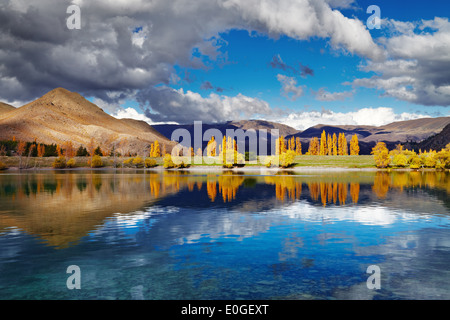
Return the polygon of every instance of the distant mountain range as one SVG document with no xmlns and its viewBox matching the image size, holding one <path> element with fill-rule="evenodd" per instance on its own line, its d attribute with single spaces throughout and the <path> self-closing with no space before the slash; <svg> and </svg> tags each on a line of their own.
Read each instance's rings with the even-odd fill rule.
<svg viewBox="0 0 450 320">
<path fill-rule="evenodd" d="M 299 137 L 302 143 L 302 149 L 304 153 L 308 148 L 310 139 L 314 137 L 320 138 L 323 131 L 332 134 L 344 133 L 349 141 L 354 134 L 358 136 L 360 147 L 360 154 L 369 154 L 376 143 L 380 141 L 385 142 L 390 149 L 394 148 L 399 143 L 404 144 L 408 142 L 418 149 L 419 142 L 425 139 L 438 134 L 450 123 L 450 117 L 442 117 L 438 118 L 425 118 L 413 120 L 396 122 L 386 125 L 378 127 L 374 126 L 359 126 L 345 125 L 341 126 L 317 125 L 306 130 L 300 131 L 285 125 L 273 122 L 258 120 L 230 121 L 224 123 L 214 124 L 202 124 L 203 132 L 212 129 L 218 129 L 222 135 L 226 135 L 226 130 L 231 129 L 236 130 L 240 129 L 244 130 L 251 129 L 259 130 L 266 129 L 268 133 L 266 141 L 268 150 L 270 150 L 270 142 L 271 140 L 270 129 L 278 129 L 280 134 L 287 139 Z M 194 131 L 194 125 L 166 125 L 153 125 L 154 128 L 170 139 L 173 131 L 181 128 L 186 129 L 193 137 Z M 446 134 L 439 136 L 443 142 L 450 143 L 450 137 Z M 205 141 L 203 147 L 207 144 Z"/>
<path fill-rule="evenodd" d="M 194 137 L 194 124 L 184 125 L 166 124 L 150 126 L 147 122 L 130 119 L 118 119 L 109 115 L 100 108 L 80 95 L 62 88 L 58 88 L 53 90 L 36 100 L 19 108 L 0 102 L 0 140 L 8 140 L 15 136 L 17 140 L 32 141 L 36 140 L 48 144 L 62 144 L 66 141 L 72 141 L 76 146 L 81 145 L 87 146 L 92 137 L 97 145 L 111 147 L 114 142 L 126 140 L 129 152 L 140 152 L 156 140 L 165 145 L 168 152 L 177 143 L 171 140 L 173 131 L 177 129 L 186 129 Z M 216 129 L 224 136 L 228 130 L 267 130 L 267 137 L 261 136 L 260 143 L 266 144 L 269 151 L 273 137 L 269 134 L 272 129 L 278 129 L 280 134 L 286 138 L 299 137 L 302 143 L 302 148 L 305 153 L 312 137 L 320 137 L 323 131 L 332 134 L 344 133 L 349 141 L 352 135 L 356 134 L 359 138 L 361 154 L 370 154 L 372 147 L 379 141 L 385 141 L 390 149 L 400 143 L 409 145 L 415 148 L 430 149 L 439 149 L 450 142 L 450 117 L 424 118 L 415 120 L 396 122 L 381 127 L 342 125 L 337 126 L 325 125 L 317 125 L 302 131 L 280 123 L 261 120 L 228 121 L 223 123 L 202 125 L 202 133 L 210 129 Z M 203 149 L 208 141 L 203 141 Z"/>
</svg>

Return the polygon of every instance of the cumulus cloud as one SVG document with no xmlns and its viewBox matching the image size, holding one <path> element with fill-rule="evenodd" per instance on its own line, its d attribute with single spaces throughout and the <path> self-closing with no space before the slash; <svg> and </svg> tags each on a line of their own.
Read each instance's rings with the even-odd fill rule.
<svg viewBox="0 0 450 320">
<path fill-rule="evenodd" d="M 285 0 L 275 2 L 270 0 L 226 0 L 218 1 L 200 0 L 188 2 L 180 0 L 168 1 L 163 0 L 147 1 L 138 0 L 120 1 L 99 0 L 95 1 L 74 0 L 73 3 L 81 7 L 81 30 L 67 30 L 66 25 L 68 3 L 49 0 L 20 1 L 6 0 L 0 3 L 0 96 L 2 100 L 10 101 L 17 100 L 29 101 L 56 87 L 61 87 L 112 102 L 105 92 L 121 92 L 127 94 L 156 85 L 169 84 L 174 78 L 174 64 L 186 68 L 206 68 L 207 61 L 217 61 L 223 53 L 219 49 L 223 44 L 219 33 L 235 29 L 259 32 L 276 38 L 283 35 L 302 40 L 317 37 L 328 39 L 332 47 L 375 59 L 382 53 L 361 21 L 354 18 L 348 18 L 330 7 L 346 7 L 352 1 L 338 0 L 302 0 L 294 2 Z M 197 50 L 200 56 L 192 56 L 193 50 Z"/>
<path fill-rule="evenodd" d="M 207 123 L 211 123 L 222 122 L 228 120 L 237 120 L 266 115 L 272 115 L 272 111 L 267 102 L 256 98 L 249 97 L 239 94 L 233 97 L 225 96 L 212 93 L 207 97 L 203 97 L 199 94 L 191 91 L 177 90 L 165 86 L 163 87 L 152 87 L 145 90 L 141 90 L 136 96 L 137 101 L 143 106 L 146 106 L 145 115 L 154 122 L 164 122 L 191 123 L 195 121 L 201 120 Z"/>
<path fill-rule="evenodd" d="M 277 75 L 277 79 L 282 85 L 282 90 L 281 88 L 282 95 L 291 100 L 294 101 L 296 100 L 303 95 L 304 89 L 303 85 L 302 87 L 297 85 L 297 81 L 294 77 L 290 77 L 280 74 Z"/>
<path fill-rule="evenodd" d="M 318 124 L 333 125 L 361 125 L 382 126 L 393 122 L 410 120 L 427 117 L 427 115 L 411 113 L 403 113 L 397 114 L 392 108 L 384 107 L 379 107 L 377 108 L 363 108 L 356 111 L 344 112 L 335 112 L 330 110 L 318 111 L 293 112 L 283 117 L 278 119 L 278 121 L 295 128 L 299 130 L 304 130 Z"/>
<path fill-rule="evenodd" d="M 386 60 L 369 61 L 360 68 L 364 71 L 377 74 L 369 78 L 362 78 L 346 83 L 356 88 L 359 87 L 376 88 L 384 95 L 393 97 L 397 99 L 425 106 L 450 106 L 450 24 L 448 19 L 436 18 L 432 20 L 427 20 L 415 23 L 388 21 L 387 26 L 395 32 L 392 37 L 381 39 L 389 56 Z"/>
</svg>

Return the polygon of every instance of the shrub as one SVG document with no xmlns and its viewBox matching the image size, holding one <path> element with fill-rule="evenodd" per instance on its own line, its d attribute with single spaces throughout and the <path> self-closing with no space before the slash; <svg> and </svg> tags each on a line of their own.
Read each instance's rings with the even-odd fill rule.
<svg viewBox="0 0 450 320">
<path fill-rule="evenodd" d="M 132 164 L 137 168 L 142 168 L 144 165 L 144 161 L 140 156 L 136 156 L 132 161 Z"/>
<path fill-rule="evenodd" d="M 174 161 L 173 163 L 172 158 L 170 154 L 166 154 L 163 159 L 163 164 L 164 168 L 168 169 L 170 168 L 174 168 L 175 166 Z"/>
<path fill-rule="evenodd" d="M 156 160 L 147 158 L 146 160 L 145 158 L 145 168 L 152 168 L 157 166 L 157 164 Z"/>
<path fill-rule="evenodd" d="M 435 167 L 436 165 L 436 153 L 437 152 L 431 151 L 427 153 L 423 153 L 421 156 L 424 167 L 429 168 Z"/>
<path fill-rule="evenodd" d="M 174 168 L 186 168 L 190 166 L 189 161 L 190 157 L 175 156 L 172 160 L 172 156 L 170 154 L 166 154 L 164 157 L 163 161 L 163 165 L 165 169 Z"/>
<path fill-rule="evenodd" d="M 68 160 L 66 164 L 68 168 L 74 168 L 76 164 L 76 160 L 73 158 L 72 158 Z"/>
<path fill-rule="evenodd" d="M 273 166 L 277 166 L 276 156 L 266 156 L 264 162 L 265 166 L 269 168 Z"/>
<path fill-rule="evenodd" d="M 410 168 L 413 169 L 418 169 L 422 167 L 422 160 L 419 156 L 415 155 L 413 155 L 410 159 Z"/>
<path fill-rule="evenodd" d="M 91 166 L 92 168 L 96 168 L 103 167 L 103 163 L 102 158 L 98 155 L 94 155 L 91 162 Z"/>
<path fill-rule="evenodd" d="M 57 158 L 56 158 L 53 163 L 52 166 L 53 168 L 60 169 L 66 168 L 67 165 L 65 157 L 61 156 Z"/>
<path fill-rule="evenodd" d="M 408 163 L 408 160 L 406 155 L 402 153 L 401 153 L 394 155 L 393 160 L 394 164 L 398 167 L 406 167 Z"/>
<path fill-rule="evenodd" d="M 132 158 L 128 159 L 127 159 L 123 161 L 123 165 L 127 167 L 131 167 L 132 163 L 134 159 Z"/>
<path fill-rule="evenodd" d="M 295 151 L 291 150 L 289 150 L 280 155 L 279 163 L 281 167 L 286 168 L 291 166 L 294 164 L 295 156 L 296 156 Z"/>
</svg>

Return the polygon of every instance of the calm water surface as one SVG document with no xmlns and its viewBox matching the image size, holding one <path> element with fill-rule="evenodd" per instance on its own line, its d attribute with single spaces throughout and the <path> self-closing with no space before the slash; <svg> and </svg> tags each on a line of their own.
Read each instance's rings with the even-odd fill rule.
<svg viewBox="0 0 450 320">
<path fill-rule="evenodd" d="M 446 173 L 315 172 L 293 175 L 174 172 L 137 172 L 44 171 L 36 173 L 4 173 L 0 175 L 0 299 L 280 299 L 450 299 L 450 175 Z M 66 285 L 69 265 L 78 265 L 81 271 L 81 290 L 69 290 Z M 367 289 L 367 267 L 377 265 L 381 271 L 381 290 Z"/>
</svg>

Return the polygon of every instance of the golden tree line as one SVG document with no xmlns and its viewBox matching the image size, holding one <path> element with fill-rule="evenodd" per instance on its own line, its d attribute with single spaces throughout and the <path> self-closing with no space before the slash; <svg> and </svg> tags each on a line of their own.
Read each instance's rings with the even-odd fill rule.
<svg viewBox="0 0 450 320">
<path fill-rule="evenodd" d="M 372 150 L 376 166 L 379 168 L 383 168 L 394 167 L 416 169 L 426 168 L 445 169 L 450 169 L 450 143 L 443 148 L 439 152 L 435 150 L 423 151 L 419 149 L 418 153 L 413 150 L 404 149 L 402 145 L 397 145 L 396 148 L 390 151 L 389 150 L 384 142 L 378 142 Z"/>
<path fill-rule="evenodd" d="M 353 135 L 350 144 L 350 151 L 349 149 L 347 140 L 345 134 L 340 132 L 337 137 L 336 133 L 331 134 L 327 134 L 325 130 L 323 130 L 320 140 L 317 136 L 310 139 L 307 155 L 349 155 L 359 155 L 360 150 L 358 138 L 356 134 Z M 277 150 L 277 154 L 282 154 L 289 150 L 295 151 L 296 155 L 302 155 L 302 148 L 300 138 L 291 138 L 286 141 L 282 135 L 276 142 L 278 147 Z"/>
</svg>

